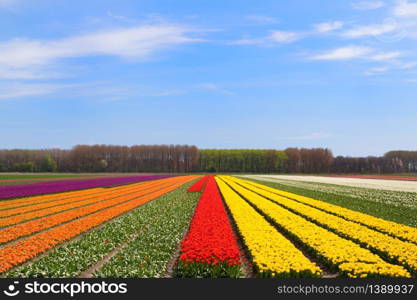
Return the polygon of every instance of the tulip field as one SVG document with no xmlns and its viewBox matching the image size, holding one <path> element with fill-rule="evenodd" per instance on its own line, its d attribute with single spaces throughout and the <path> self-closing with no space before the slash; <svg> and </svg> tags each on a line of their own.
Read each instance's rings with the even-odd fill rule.
<svg viewBox="0 0 417 300">
<path fill-rule="evenodd" d="M 378 190 L 376 186 L 384 186 L 384 179 L 377 182 L 370 181 L 371 188 L 355 187 L 353 181 L 345 186 L 322 183 L 333 179 L 320 178 L 303 181 L 291 176 L 280 179 L 272 176 L 186 175 L 149 175 L 65 178 L 26 184 L 15 184 L 0 186 L 0 276 L 13 278 L 42 277 L 87 277 L 218 278 L 222 277 L 233 278 L 255 277 L 264 278 L 337 277 L 417 277 L 417 228 L 412 217 L 396 216 L 397 209 L 413 211 L 417 203 L 413 189 L 417 182 L 407 181 L 408 191 L 403 193 L 396 188 L 402 183 L 387 182 L 387 189 Z M 368 208 L 357 203 L 371 203 Z M 355 203 L 358 197 L 366 200 Z M 398 198 L 394 204 L 388 202 Z"/>
</svg>

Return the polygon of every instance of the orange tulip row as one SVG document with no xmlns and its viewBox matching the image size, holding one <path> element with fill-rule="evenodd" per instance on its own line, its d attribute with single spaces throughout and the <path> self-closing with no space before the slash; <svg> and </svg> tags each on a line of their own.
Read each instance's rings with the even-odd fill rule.
<svg viewBox="0 0 417 300">
<path fill-rule="evenodd" d="M 27 206 L 40 203 L 64 199 L 67 199 L 80 196 L 80 195 L 84 195 L 88 194 L 93 195 L 99 192 L 103 191 L 103 188 L 94 188 L 92 189 L 84 190 L 72 192 L 68 192 L 53 194 L 42 195 L 38 196 L 28 197 L 10 200 L 4 200 L 0 201 L 0 211 L 13 208 Z"/>
<path fill-rule="evenodd" d="M 29 235 L 52 227 L 69 221 L 95 212 L 107 208 L 126 202 L 159 190 L 175 183 L 171 181 L 167 180 L 163 183 L 159 182 L 159 184 L 149 184 L 137 190 L 133 193 L 121 194 L 114 198 L 107 198 L 108 195 L 103 195 L 102 201 L 86 206 L 81 207 L 49 216 L 30 221 L 25 223 L 10 227 L 0 230 L 0 244 L 9 242 L 21 237 Z"/>
<path fill-rule="evenodd" d="M 1 225 L 3 220 L 1 217 L 7 217 L 26 213 L 40 210 L 44 210 L 50 208 L 55 211 L 65 210 L 64 209 L 60 209 L 61 205 L 66 205 L 74 203 L 76 207 L 77 206 L 81 206 L 85 204 L 96 202 L 103 198 L 103 195 L 116 195 L 122 191 L 134 191 L 138 187 L 142 186 L 144 183 L 138 183 L 116 188 L 103 189 L 99 192 L 93 195 L 91 195 L 86 189 L 84 192 L 86 195 L 81 194 L 77 197 L 72 197 L 68 199 L 63 199 L 45 203 L 35 204 L 34 205 L 16 208 L 0 211 L 0 227 L 5 225 Z M 148 183 L 153 183 L 156 181 L 145 182 Z M 39 213 L 42 215 L 46 215 L 41 212 Z"/>
<path fill-rule="evenodd" d="M 50 208 L 58 208 L 62 206 L 60 205 L 65 205 L 70 203 L 75 204 L 77 203 L 80 207 L 86 200 L 90 200 L 94 201 L 95 199 L 100 198 L 102 194 L 107 192 L 109 192 L 105 190 L 97 193 L 93 196 L 89 194 L 85 195 L 80 195 L 76 197 L 72 197 L 68 199 L 64 198 L 64 199 L 57 200 L 44 203 L 35 203 L 32 205 L 28 206 L 9 209 L 0 211 L 0 224 L 3 218 L 24 214 L 30 212 L 38 211 L 43 210 Z"/>
<path fill-rule="evenodd" d="M 81 190 L 64 192 L 51 194 L 33 196 L 16 199 L 10 200 L 4 200 L 0 201 L 0 212 L 5 209 L 7 209 L 19 207 L 28 206 L 41 203 L 54 201 L 82 196 L 89 195 L 94 195 L 103 191 L 107 189 L 100 187 L 94 188 Z M 114 190 L 123 188 L 125 186 L 120 186 L 112 188 Z M 141 184 L 147 182 L 145 181 L 137 183 L 135 184 Z"/>
<path fill-rule="evenodd" d="M 109 193 L 107 189 L 102 191 L 99 199 L 88 200 L 83 203 L 75 202 L 76 203 L 71 202 L 65 205 L 57 206 L 45 209 L 12 216 L 7 218 L 0 218 L 0 227 L 4 227 L 14 225 L 34 219 L 35 219 L 72 209 L 94 203 L 97 203 L 106 200 L 111 199 L 117 196 L 121 196 L 125 194 L 131 193 L 139 188 L 146 189 L 153 186 L 162 184 L 162 182 L 158 180 L 157 182 L 154 181 L 145 183 L 145 185 L 140 184 L 136 184 L 132 186 L 126 186 L 122 189 L 118 188 L 116 192 L 112 189 L 109 191 L 113 194 L 107 194 Z M 125 191 L 127 193 L 120 194 Z"/>
<path fill-rule="evenodd" d="M 73 221 L 47 231 L 36 234 L 27 238 L 8 245 L 0 249 L 0 273 L 6 272 L 15 266 L 25 262 L 42 253 L 58 245 L 103 223 L 121 215 L 154 199 L 177 188 L 186 183 L 197 178 L 199 176 L 182 176 L 175 177 L 174 184 L 140 198 L 106 209 L 100 211 L 82 218 Z"/>
</svg>

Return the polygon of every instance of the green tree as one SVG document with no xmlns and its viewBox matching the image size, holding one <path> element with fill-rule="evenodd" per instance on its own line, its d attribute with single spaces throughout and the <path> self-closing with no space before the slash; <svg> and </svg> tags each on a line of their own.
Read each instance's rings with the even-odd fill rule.
<svg viewBox="0 0 417 300">
<path fill-rule="evenodd" d="M 25 162 L 15 163 L 13 166 L 13 171 L 22 172 L 33 172 L 34 170 L 34 163 L 30 161 L 29 162 Z"/>
<path fill-rule="evenodd" d="M 43 159 L 42 158 L 41 167 L 41 171 L 46 172 L 55 172 L 57 169 L 57 164 L 53 158 L 49 155 L 45 155 Z"/>
</svg>

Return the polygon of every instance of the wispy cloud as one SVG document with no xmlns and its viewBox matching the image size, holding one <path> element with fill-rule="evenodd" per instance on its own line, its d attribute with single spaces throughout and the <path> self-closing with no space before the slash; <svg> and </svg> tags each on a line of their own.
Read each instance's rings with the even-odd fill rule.
<svg viewBox="0 0 417 300">
<path fill-rule="evenodd" d="M 407 0 L 397 0 L 396 6 L 394 7 L 393 14 L 398 17 L 416 17 L 417 15 L 417 2 L 411 2 Z"/>
<path fill-rule="evenodd" d="M 230 96 L 236 95 L 236 93 L 227 89 L 224 88 L 218 84 L 212 83 L 204 83 L 199 85 L 198 84 L 197 88 L 206 90 L 217 93 L 225 95 Z"/>
<path fill-rule="evenodd" d="M 401 62 L 399 68 L 404 70 L 409 69 L 413 69 L 411 68 L 417 67 L 417 61 L 410 61 L 408 62 Z"/>
<path fill-rule="evenodd" d="M 63 84 L 59 84 L 29 83 L 11 82 L 13 83 L 0 84 L 0 99 L 10 99 L 30 97 L 41 96 L 51 94 L 61 90 L 75 87 L 75 85 Z"/>
<path fill-rule="evenodd" d="M 325 22 L 314 25 L 315 30 L 319 33 L 327 33 L 341 28 L 344 26 L 344 22 L 338 21 L 334 21 L 330 22 Z"/>
<path fill-rule="evenodd" d="M 363 59 L 373 61 L 377 61 L 381 62 L 392 61 L 397 58 L 403 55 L 403 53 L 399 51 L 385 52 L 380 52 L 372 48 L 368 47 L 351 45 L 349 46 L 332 49 L 317 55 L 311 56 L 310 59 L 315 60 L 340 60 Z"/>
<path fill-rule="evenodd" d="M 387 5 L 386 4 L 386 3 L 382 1 L 358 1 L 360 2 L 356 2 L 352 3 L 352 7 L 355 9 L 360 10 L 373 10 L 381 8 Z"/>
<path fill-rule="evenodd" d="M 342 36 L 349 38 L 359 38 L 369 36 L 377 36 L 392 32 L 398 29 L 398 25 L 393 23 L 385 23 L 381 24 L 376 24 L 372 25 L 358 26 L 352 29 L 346 31 L 342 33 Z"/>
<path fill-rule="evenodd" d="M 378 75 L 386 73 L 389 69 L 388 67 L 378 67 L 376 68 L 372 68 L 365 72 L 364 75 L 369 76 Z"/>
<path fill-rule="evenodd" d="M 403 55 L 402 52 L 398 51 L 393 51 L 395 52 L 390 52 L 380 53 L 370 56 L 371 61 L 372 60 L 379 61 L 387 61 L 392 60 L 399 57 Z"/>
<path fill-rule="evenodd" d="M 21 68 L 15 68 L 11 67 L 3 66 L 0 65 L 0 79 L 8 79 L 6 80 L 14 79 L 29 80 L 33 80 L 44 79 L 54 77 L 59 77 L 59 75 L 53 72 L 47 70 L 43 70 L 40 68 L 35 67 Z"/>
<path fill-rule="evenodd" d="M 151 97 L 167 97 L 181 95 L 193 92 L 202 88 L 194 87 L 194 90 L 170 89 L 164 89 L 160 86 L 147 86 L 135 84 L 119 82 L 115 82 L 111 81 L 94 81 L 67 83 L 59 83 L 55 82 L 45 83 L 26 82 L 12 81 L 0 83 L 0 100 L 27 99 L 35 98 L 40 96 L 47 97 L 57 96 L 61 98 L 92 99 L 91 101 L 102 103 L 121 101 L 126 101 L 132 99 L 148 99 Z M 226 93 L 226 89 L 222 92 Z"/>
<path fill-rule="evenodd" d="M 290 31 L 286 31 L 274 30 L 269 32 L 271 33 L 265 37 L 257 38 L 245 38 L 232 42 L 232 44 L 239 45 L 254 45 L 269 46 L 279 44 L 289 44 L 299 40 L 303 38 L 303 34 L 301 33 Z"/>
<path fill-rule="evenodd" d="M 195 30 L 187 27 L 175 25 L 149 25 L 147 26 L 140 26 L 90 33 L 62 39 L 52 40 L 16 39 L 0 42 L 0 73 L 5 78 L 9 74 L 11 78 L 19 77 L 23 79 L 39 76 L 40 68 L 47 66 L 61 59 L 91 56 L 116 56 L 128 60 L 133 60 L 137 61 L 149 59 L 151 56 L 159 51 L 183 44 L 197 42 L 202 40 L 190 36 Z"/>
<path fill-rule="evenodd" d="M 296 32 L 282 31 L 272 31 L 269 37 L 270 40 L 275 42 L 282 43 L 291 43 L 296 41 L 300 39 L 302 36 L 301 34 Z"/>
<path fill-rule="evenodd" d="M 370 54 L 374 51 L 372 48 L 359 46 L 346 46 L 348 47 L 343 47 L 335 49 L 330 50 L 326 52 L 311 57 L 312 60 L 346 60 L 365 57 Z"/>
</svg>

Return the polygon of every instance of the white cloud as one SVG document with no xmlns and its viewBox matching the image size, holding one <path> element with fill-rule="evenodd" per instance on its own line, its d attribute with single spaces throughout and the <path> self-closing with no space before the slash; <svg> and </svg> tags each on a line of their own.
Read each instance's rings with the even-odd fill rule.
<svg viewBox="0 0 417 300">
<path fill-rule="evenodd" d="M 253 45 L 270 46 L 276 44 L 289 44 L 301 39 L 303 36 L 301 33 L 288 31 L 283 31 L 275 30 L 270 32 L 268 36 L 260 38 L 246 38 L 234 41 L 230 44 L 239 45 Z"/>
<path fill-rule="evenodd" d="M 0 86 L 0 99 L 10 99 L 19 98 L 32 97 L 51 94 L 59 90 L 66 88 L 73 88 L 73 85 L 49 84 L 31 84 L 15 82 L 14 83 L 2 84 Z"/>
<path fill-rule="evenodd" d="M 16 39 L 0 42 L 0 73 L 4 76 L 10 74 L 12 78 L 16 78 L 20 74 L 20 78 L 25 78 L 36 77 L 36 71 L 61 59 L 91 56 L 116 56 L 131 60 L 145 60 L 157 52 L 178 45 L 188 43 L 202 41 L 199 39 L 188 36 L 194 30 L 186 27 L 171 25 L 149 25 L 91 33 L 62 39 L 50 40 Z"/>
<path fill-rule="evenodd" d="M 396 0 L 397 3 L 395 7 L 393 12 L 395 16 L 400 17 L 416 17 L 417 15 L 417 2 L 410 2 L 406 0 Z"/>
<path fill-rule="evenodd" d="M 373 48 L 360 46 L 356 46 L 352 45 L 352 46 L 343 47 L 330 50 L 326 52 L 311 57 L 310 59 L 315 60 L 343 60 L 360 59 L 372 61 L 399 63 L 394 60 L 404 54 L 400 51 L 384 52 L 379 52 Z"/>
<path fill-rule="evenodd" d="M 0 65 L 0 79 L 21 79 L 25 80 L 44 79 L 49 77 L 51 76 L 46 76 L 46 73 L 41 71 L 36 71 L 35 69 L 31 70 L 27 69 L 16 69 L 3 67 L 3 69 Z"/>
<path fill-rule="evenodd" d="M 394 23 L 390 22 L 388 22 L 384 24 L 368 25 L 364 26 L 358 26 L 343 33 L 342 36 L 350 38 L 358 38 L 368 36 L 377 36 L 388 33 L 392 32 L 398 29 L 398 25 Z"/>
<path fill-rule="evenodd" d="M 348 47 L 343 47 L 331 50 L 315 56 L 311 57 L 311 59 L 316 60 L 345 60 L 359 58 L 363 58 L 373 52 L 372 48 L 357 46 L 346 46 Z"/>
<path fill-rule="evenodd" d="M 352 6 L 354 9 L 361 10 L 372 10 L 380 8 L 386 6 L 386 3 L 382 1 L 359 1 L 361 2 L 356 2 L 352 4 Z"/>
<path fill-rule="evenodd" d="M 338 21 L 335 21 L 331 22 L 325 22 L 317 24 L 314 26 L 316 31 L 320 33 L 325 33 L 333 31 L 341 28 L 344 26 L 344 22 Z"/>
<path fill-rule="evenodd" d="M 79 98 L 93 99 L 97 102 L 111 102 L 132 99 L 155 97 L 167 97 L 189 93 L 189 91 L 176 89 L 168 90 L 162 90 L 160 86 L 154 87 L 112 81 L 96 81 L 78 82 L 65 84 L 59 83 L 39 83 L 12 81 L 0 83 L 0 99 L 9 100 L 19 98 L 30 98 L 40 96 L 51 96 L 70 99 Z"/>
<path fill-rule="evenodd" d="M 417 61 L 412 61 L 410 62 L 404 62 L 400 63 L 400 64 L 399 68 L 404 70 L 407 69 L 413 69 L 411 68 L 417 67 Z"/>
<path fill-rule="evenodd" d="M 375 75 L 379 75 L 387 72 L 390 69 L 387 67 L 375 67 L 377 68 L 373 68 L 364 73 L 365 75 L 370 76 Z"/>
<path fill-rule="evenodd" d="M 299 33 L 286 31 L 272 31 L 269 37 L 269 40 L 280 43 L 291 43 L 300 39 L 301 37 L 301 35 Z"/>
<path fill-rule="evenodd" d="M 370 59 L 377 61 L 384 61 L 391 60 L 398 57 L 402 55 L 402 53 L 398 51 L 394 51 L 396 52 L 392 52 L 380 53 L 376 54 L 370 57 Z"/>
<path fill-rule="evenodd" d="M 198 88 L 225 95 L 230 96 L 236 95 L 236 93 L 232 91 L 225 89 L 219 85 L 218 84 L 210 83 L 205 83 L 197 86 L 197 88 Z"/>
</svg>

